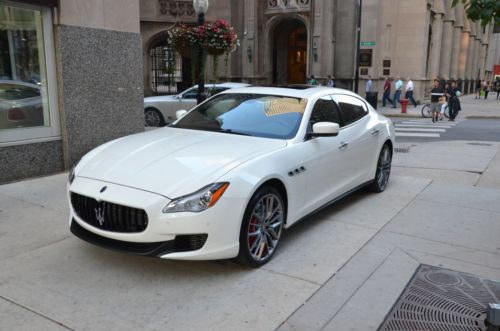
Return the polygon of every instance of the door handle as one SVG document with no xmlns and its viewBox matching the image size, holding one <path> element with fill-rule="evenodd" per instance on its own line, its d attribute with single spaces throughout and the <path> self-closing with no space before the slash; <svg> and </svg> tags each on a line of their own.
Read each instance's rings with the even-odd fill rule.
<svg viewBox="0 0 500 331">
<path fill-rule="evenodd" d="M 373 129 L 372 131 L 372 135 L 374 135 L 375 136 L 379 134 L 380 130 L 381 129 Z"/>
<path fill-rule="evenodd" d="M 340 149 L 344 149 L 348 147 L 349 143 L 347 142 L 341 142 L 338 148 Z"/>
</svg>

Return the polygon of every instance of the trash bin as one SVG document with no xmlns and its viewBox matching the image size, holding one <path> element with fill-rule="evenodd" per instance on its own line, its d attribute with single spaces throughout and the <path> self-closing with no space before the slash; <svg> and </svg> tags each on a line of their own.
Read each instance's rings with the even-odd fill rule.
<svg viewBox="0 0 500 331">
<path fill-rule="evenodd" d="M 377 109 L 378 96 L 378 92 L 367 92 L 366 95 L 366 101 L 375 109 Z"/>
<path fill-rule="evenodd" d="M 407 106 L 409 102 L 409 99 L 400 99 L 401 107 L 402 105 L 401 112 L 402 113 L 407 113 Z"/>
</svg>

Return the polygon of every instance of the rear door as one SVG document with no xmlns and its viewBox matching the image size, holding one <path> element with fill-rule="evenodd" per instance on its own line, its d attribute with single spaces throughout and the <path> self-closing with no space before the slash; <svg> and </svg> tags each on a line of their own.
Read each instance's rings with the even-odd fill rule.
<svg viewBox="0 0 500 331">
<path fill-rule="evenodd" d="M 375 169 L 376 164 L 373 164 L 373 156 L 376 152 L 378 145 L 379 128 L 377 128 L 377 121 L 371 119 L 366 103 L 360 98 L 349 95 L 337 94 L 332 97 L 337 103 L 339 107 L 342 120 L 342 125 L 340 133 L 345 152 L 344 157 L 344 161 L 348 163 L 349 170 L 342 179 L 343 181 L 343 191 L 347 191 L 363 183 L 368 179 L 367 175 L 372 168 Z"/>
</svg>

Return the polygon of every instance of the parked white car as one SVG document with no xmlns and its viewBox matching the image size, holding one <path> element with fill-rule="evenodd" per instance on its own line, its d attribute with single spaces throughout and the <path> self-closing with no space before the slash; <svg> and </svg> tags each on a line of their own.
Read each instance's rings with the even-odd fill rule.
<svg viewBox="0 0 500 331">
<path fill-rule="evenodd" d="M 43 113 L 43 105 L 40 90 L 40 86 L 33 84 L 20 81 L 6 80 L 0 80 L 0 129 L 24 128 L 28 127 L 43 126 L 44 122 Z"/>
<path fill-rule="evenodd" d="M 197 96 L 198 86 L 196 85 L 179 94 L 172 96 L 156 96 L 144 98 L 145 126 L 156 127 L 171 123 L 176 120 L 176 110 L 190 110 L 197 105 Z M 249 84 L 228 82 L 228 83 L 205 84 L 205 89 L 210 97 L 228 89 L 249 86 Z"/>
<path fill-rule="evenodd" d="M 70 173 L 68 189 L 71 210 L 69 219 L 71 231 L 83 240 L 108 248 L 137 254 L 172 259 L 194 260 L 235 258 L 250 266 L 261 266 L 271 259 L 279 245 L 284 230 L 312 213 L 366 185 L 375 192 L 383 192 L 388 184 L 395 136 L 391 121 L 379 114 L 361 96 L 342 89 L 319 87 L 304 89 L 250 87 L 225 91 L 204 102 L 167 127 L 129 136 L 106 143 L 85 155 Z"/>
</svg>

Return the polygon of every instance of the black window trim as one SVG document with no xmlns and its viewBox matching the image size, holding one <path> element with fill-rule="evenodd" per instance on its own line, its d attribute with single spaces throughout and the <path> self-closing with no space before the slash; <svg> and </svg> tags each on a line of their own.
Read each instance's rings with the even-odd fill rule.
<svg viewBox="0 0 500 331">
<path fill-rule="evenodd" d="M 341 109 L 340 105 L 338 105 L 338 102 L 332 97 L 338 95 L 342 95 L 351 97 L 355 98 L 359 100 L 365 105 L 364 110 L 365 110 L 365 114 L 356 121 L 351 123 L 348 125 L 344 125 L 345 122 L 342 116 L 342 112 L 339 114 L 342 121 L 342 125 L 340 128 L 341 131 L 343 128 L 347 128 L 352 126 L 352 125 L 356 124 L 363 119 L 369 114 L 369 109 L 367 106 L 365 101 L 358 97 L 350 94 L 342 93 L 333 93 L 335 94 L 330 94 L 330 95 L 335 103 L 337 103 L 338 107 Z"/>
</svg>

